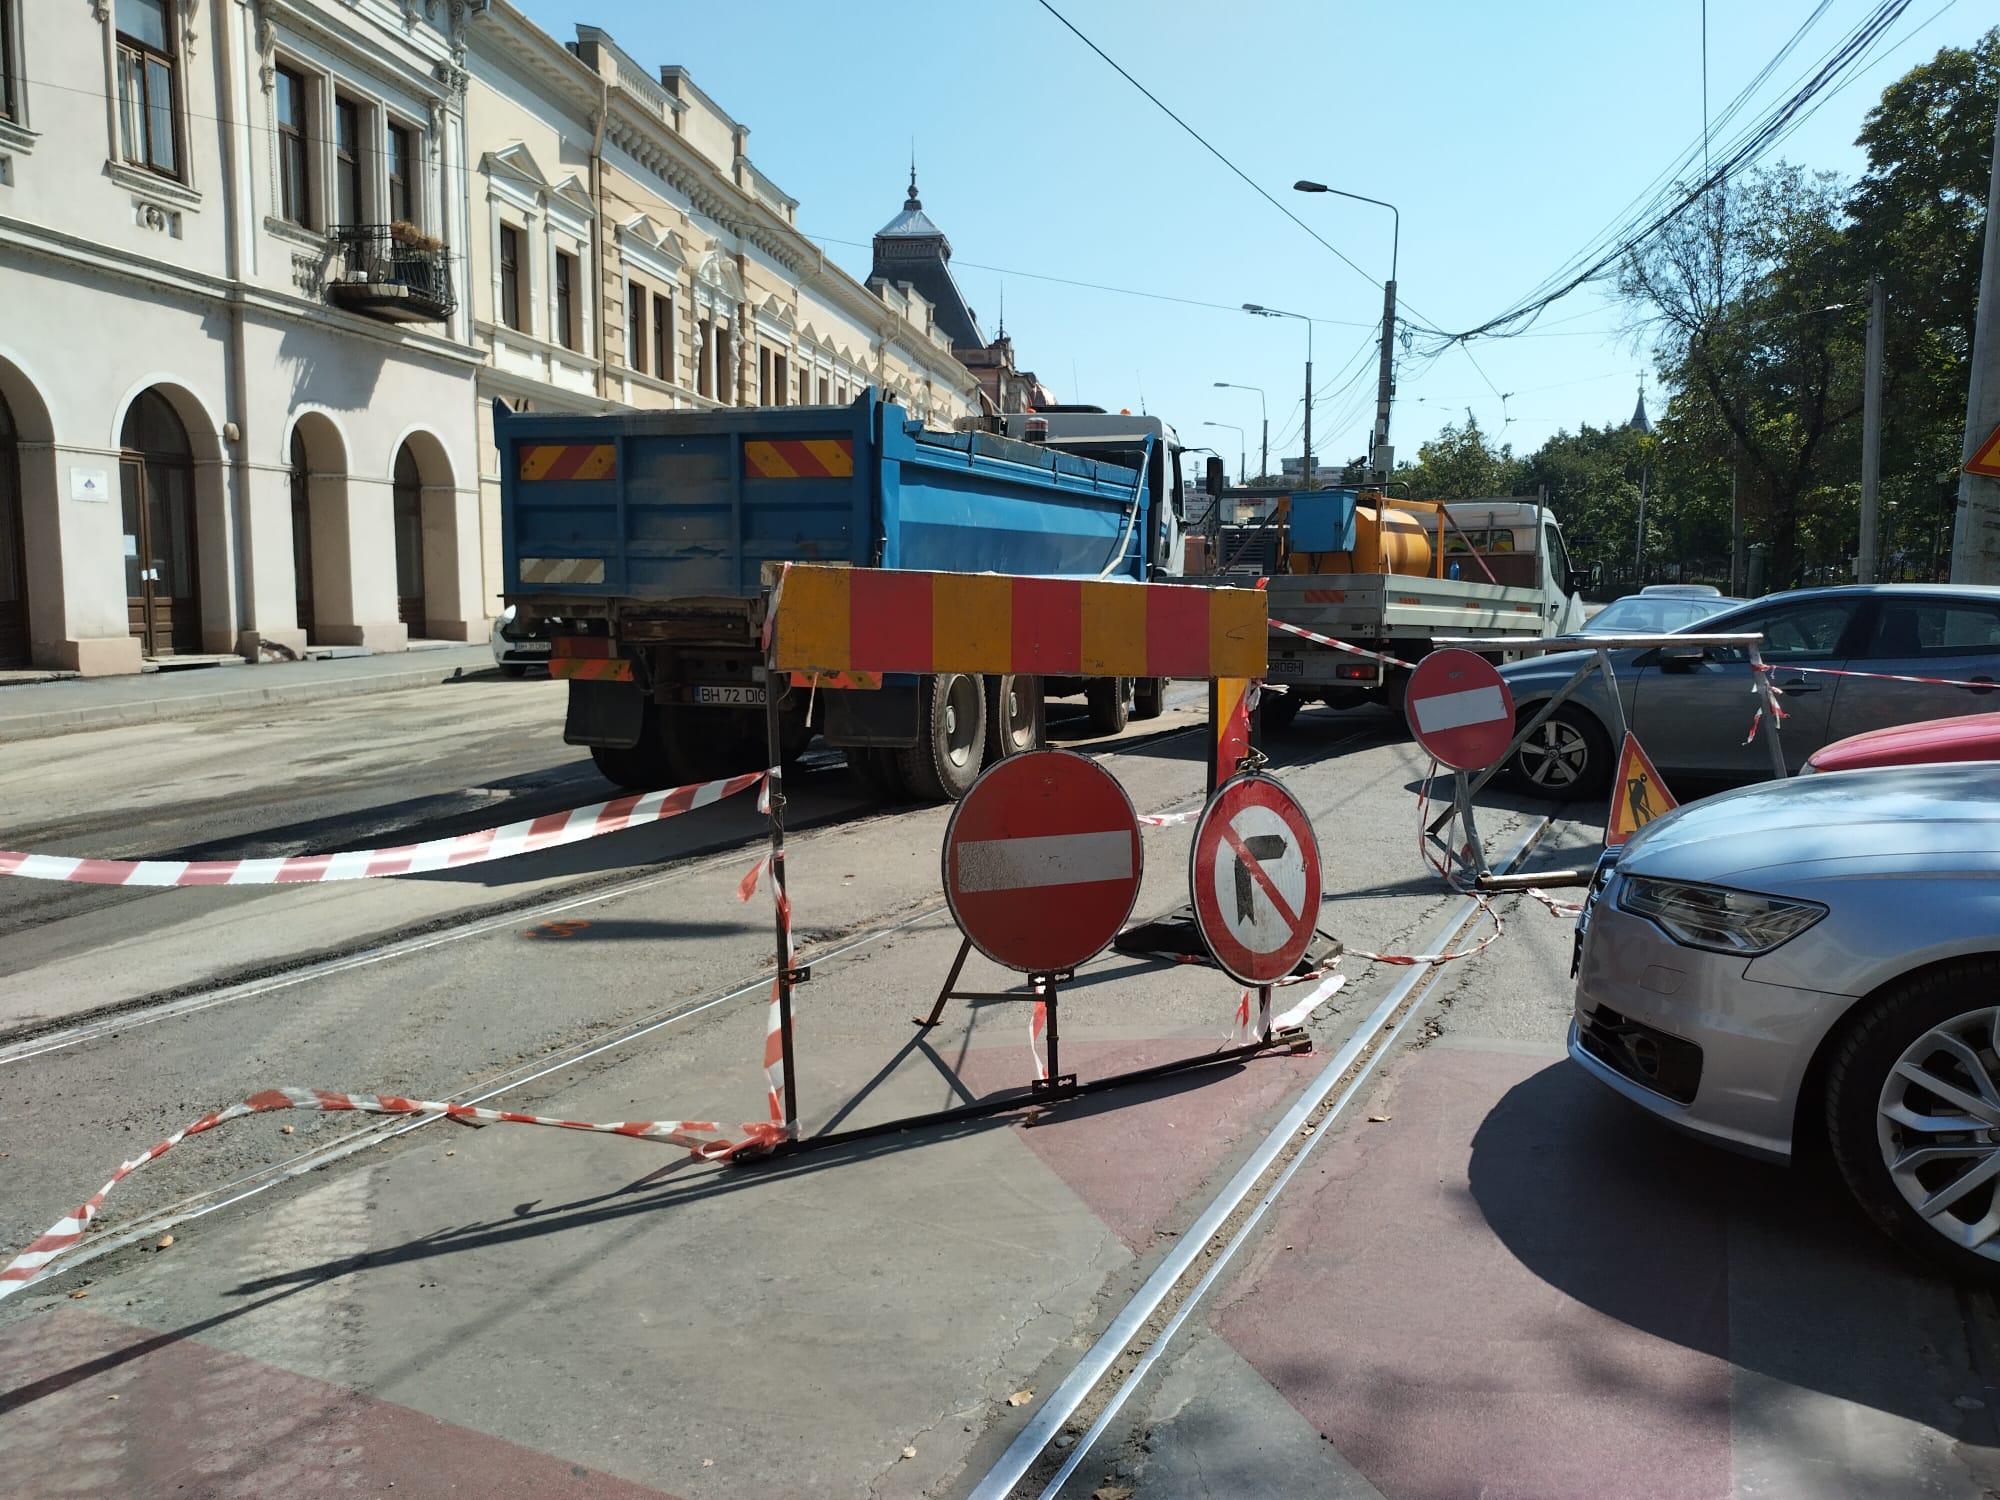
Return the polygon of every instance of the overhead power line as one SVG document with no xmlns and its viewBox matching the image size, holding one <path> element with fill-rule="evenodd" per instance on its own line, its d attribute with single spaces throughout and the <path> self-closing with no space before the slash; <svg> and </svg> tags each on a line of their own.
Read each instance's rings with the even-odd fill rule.
<svg viewBox="0 0 2000 1500">
<path fill-rule="evenodd" d="M 1050 0 L 1037 0 L 1041 6 L 1080 41 L 1143 95 L 1156 107 L 1262 198 L 1376 289 L 1383 288 L 1383 282 L 1372 276 L 1336 246 L 1322 236 L 1281 201 L 1264 188 L 1059 11 Z M 1405 310 L 1411 312 L 1411 322 L 1427 323 L 1404 303 Z"/>
<path fill-rule="evenodd" d="M 1812 114 L 1873 52 L 1882 35 L 1902 17 L 1914 0 L 1880 0 L 1868 15 L 1835 44 L 1785 97 L 1761 113 L 1720 149 L 1716 163 L 1693 187 L 1678 185 L 1633 201 L 1645 205 L 1625 215 L 1520 302 L 1496 316 L 1461 332 L 1441 336 L 1441 347 L 1478 337 L 1518 333 L 1548 306 L 1602 274 L 1718 186 L 1759 158 Z M 1821 0 L 1803 24 L 1713 124 L 1719 129 L 1735 119 L 1830 6 L 1831 0 Z M 1685 172 L 1713 133 L 1713 129 L 1653 181 Z"/>
</svg>

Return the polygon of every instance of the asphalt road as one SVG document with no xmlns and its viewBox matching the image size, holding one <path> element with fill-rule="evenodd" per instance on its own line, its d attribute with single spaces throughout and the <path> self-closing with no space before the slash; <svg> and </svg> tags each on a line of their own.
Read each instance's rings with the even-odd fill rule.
<svg viewBox="0 0 2000 1500">
<path fill-rule="evenodd" d="M 1309 1019 L 1316 1055 L 1268 1057 L 1058 1107 L 1037 1124 L 1001 1118 L 748 1167 L 714 1166 L 643 1141 L 445 1122 L 395 1136 L 352 1114 L 262 1114 L 188 1140 L 116 1190 L 102 1236 L 149 1224 L 145 1236 L 0 1305 L 0 1493 L 443 1493 L 448 1481 L 490 1495 L 967 1495 L 1320 1072 L 1414 976 L 1407 1025 L 1364 1094 L 1293 1142 L 1323 1141 L 1260 1226 L 1212 1289 L 1096 1440 L 1083 1437 L 1104 1393 L 1063 1419 L 1035 1477 L 1085 1443 L 1069 1494 L 1451 1496 L 1983 1495 L 1992 1442 L 1983 1308 L 1895 1260 L 1815 1186 L 1674 1141 L 1584 1088 L 1561 1061 L 1569 925 L 1526 898 L 1502 900 L 1503 938 L 1438 974 L 1347 958 L 1345 987 Z M 20 1246 L 132 1156 L 204 1112 L 273 1085 L 458 1098 L 579 1120 L 760 1119 L 771 908 L 736 897 L 762 828 L 747 800 L 520 863 L 353 890 L 180 891 L 73 910 L 8 938 L 48 944 L 0 980 L 17 1039 L 0 1059 L 0 1246 Z M 0 750 L 0 787 L 48 784 L 42 827 L 102 841 L 54 852 L 184 852 L 183 838 L 264 840 L 267 852 L 409 838 L 590 800 L 605 790 L 560 743 L 549 684 L 487 683 L 295 724 L 199 725 L 170 769 L 145 738 Z M 798 1073 L 805 1135 L 873 1123 L 1026 1084 L 1029 1008 L 993 997 L 951 1004 L 935 1032 L 914 1033 L 958 946 L 937 889 L 944 808 L 875 809 L 831 756 L 793 777 L 791 887 L 802 959 Z M 1274 750 L 1274 767 L 1314 815 L 1327 874 L 1322 926 L 1355 950 L 1418 952 L 1461 907 L 1418 863 L 1414 793 L 1425 763 L 1386 714 L 1310 711 Z M 1227 1031 L 1238 988 L 1211 970 L 1112 956 L 1090 964 L 1060 1002 L 1064 1066 L 1089 1076 L 1211 1050 Z M 1179 690 L 1167 718 L 1090 746 L 1145 813 L 1196 805 L 1208 732 L 1197 689 Z M 1149 829 L 1139 917 L 1186 900 L 1188 827 Z M 1481 830 L 1496 851 L 1540 827 L 1544 810 L 1499 793 L 1482 801 Z M 1585 857 L 1594 810 L 1549 828 L 1538 868 Z M 66 1045 L 69 980 L 114 1021 Z M 973 960 L 963 988 L 1019 995 L 1018 978 Z M 151 1005 L 162 973 L 191 976 L 194 1006 Z M 195 799 L 221 807 L 231 823 L 155 823 Z"/>
</svg>

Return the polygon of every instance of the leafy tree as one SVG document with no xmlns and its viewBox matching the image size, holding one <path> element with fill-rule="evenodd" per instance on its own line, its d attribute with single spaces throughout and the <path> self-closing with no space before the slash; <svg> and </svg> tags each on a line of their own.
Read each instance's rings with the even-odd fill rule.
<svg viewBox="0 0 2000 1500">
<path fill-rule="evenodd" d="M 1770 546 L 1773 576 L 1788 581 L 1799 571 L 1807 516 L 1818 512 L 1841 429 L 1861 412 L 1862 309 L 1857 315 L 1841 232 L 1843 194 L 1832 177 L 1783 163 L 1753 174 L 1737 187 L 1716 191 L 1641 247 L 1620 270 L 1619 288 L 1636 311 L 1639 328 L 1654 338 L 1661 369 L 1672 390 L 1665 427 L 1709 454 L 1740 460 L 1748 505 Z"/>
<path fill-rule="evenodd" d="M 1470 410 L 1463 425 L 1445 424 L 1435 437 L 1420 446 L 1417 462 L 1399 464 L 1395 479 L 1407 484 L 1410 498 L 1439 501 L 1503 496 L 1517 493 L 1525 475 L 1526 464 L 1514 457 L 1511 445 L 1490 446 Z"/>
<path fill-rule="evenodd" d="M 1868 168 L 1847 199 L 1847 248 L 1855 283 L 1880 274 L 1886 293 L 1881 555 L 1886 564 L 1928 570 L 1942 548 L 1954 503 L 1976 306 L 1996 97 L 2000 99 L 2000 28 L 1994 28 L 1968 48 L 1945 48 L 1889 86 L 1866 118 L 1857 141 L 1868 152 Z"/>
</svg>

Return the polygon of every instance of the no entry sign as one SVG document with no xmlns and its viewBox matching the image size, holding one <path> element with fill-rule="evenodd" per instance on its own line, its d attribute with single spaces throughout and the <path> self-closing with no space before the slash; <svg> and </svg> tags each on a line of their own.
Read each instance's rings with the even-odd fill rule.
<svg viewBox="0 0 2000 1500">
<path fill-rule="evenodd" d="M 1471 651 L 1445 648 L 1428 654 L 1415 668 L 1405 696 L 1408 716 L 1416 740 L 1440 763 L 1455 770 L 1478 771 L 1496 762 L 1511 740 L 1516 728 L 1510 690 L 1491 663 Z"/>
<path fill-rule="evenodd" d="M 1289 974 L 1306 952 L 1314 933 L 1321 900 L 1321 871 L 1316 841 L 1307 815 L 1282 784 L 1266 776 L 1244 775 L 1225 782 L 1210 801 L 1196 827 L 1191 856 L 1191 884 L 1196 926 L 1222 969 L 1246 984 L 1271 984 Z"/>
<path fill-rule="evenodd" d="M 1144 869 L 1140 829 L 1132 804 L 1116 780 L 1091 759 L 1069 751 L 1036 751 L 1007 756 L 986 770 L 953 811 L 942 852 L 944 885 L 951 912 L 967 939 L 992 961 L 1023 972 L 1043 973 L 1075 967 L 1105 949 L 1129 917 Z"/>
</svg>

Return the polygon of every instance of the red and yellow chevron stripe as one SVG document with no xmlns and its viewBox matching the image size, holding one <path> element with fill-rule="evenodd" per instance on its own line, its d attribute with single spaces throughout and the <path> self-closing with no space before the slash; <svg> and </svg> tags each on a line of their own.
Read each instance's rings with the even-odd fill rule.
<svg viewBox="0 0 2000 1500">
<path fill-rule="evenodd" d="M 770 440 L 746 441 L 743 446 L 745 476 L 751 478 L 783 479 L 800 478 L 845 478 L 853 475 L 853 445 L 850 439 L 814 439 L 810 440 Z"/>
<path fill-rule="evenodd" d="M 1266 670 L 1268 633 L 1265 595 L 1253 590 L 968 574 L 859 569 L 801 564 L 788 567 L 776 603 L 774 648 L 779 669 L 798 672 L 963 672 L 1053 675 L 1262 678 Z"/>
<path fill-rule="evenodd" d="M 616 479 L 616 448 L 614 444 L 523 444 L 518 448 L 519 478 L 524 481 L 606 480 Z"/>
<path fill-rule="evenodd" d="M 566 680 L 630 682 L 634 680 L 633 665 L 629 660 L 599 660 L 552 657 L 549 664 L 551 678 Z"/>
</svg>

